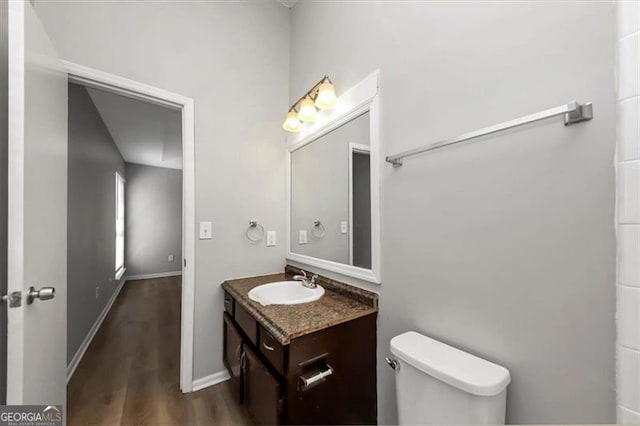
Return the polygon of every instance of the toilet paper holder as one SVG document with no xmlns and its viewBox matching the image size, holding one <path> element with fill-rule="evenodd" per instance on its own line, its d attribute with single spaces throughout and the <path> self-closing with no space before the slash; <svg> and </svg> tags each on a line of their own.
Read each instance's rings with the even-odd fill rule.
<svg viewBox="0 0 640 426">
<path fill-rule="evenodd" d="M 309 376 L 303 375 L 300 376 L 300 388 L 304 391 L 324 382 L 328 376 L 332 375 L 334 371 L 332 367 L 327 364 L 325 369 L 314 374 Z"/>
</svg>

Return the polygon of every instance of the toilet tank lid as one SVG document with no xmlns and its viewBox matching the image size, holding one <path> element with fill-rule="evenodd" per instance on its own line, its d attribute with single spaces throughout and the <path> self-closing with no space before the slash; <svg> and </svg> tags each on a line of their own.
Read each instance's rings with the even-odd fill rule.
<svg viewBox="0 0 640 426">
<path fill-rule="evenodd" d="M 505 368 L 416 332 L 410 331 L 392 338 L 390 346 L 393 355 L 425 373 L 441 381 L 468 393 L 480 396 L 491 396 L 496 395 L 503 391 L 510 382 L 510 372 Z"/>
</svg>

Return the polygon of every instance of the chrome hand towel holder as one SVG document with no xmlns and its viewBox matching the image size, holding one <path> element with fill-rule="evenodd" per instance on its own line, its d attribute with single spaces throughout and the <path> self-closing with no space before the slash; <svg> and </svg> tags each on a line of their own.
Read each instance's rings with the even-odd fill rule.
<svg viewBox="0 0 640 426">
<path fill-rule="evenodd" d="M 313 226 L 311 230 L 311 235 L 316 239 L 320 239 L 324 237 L 325 233 L 325 228 L 323 224 L 322 224 L 320 220 L 316 220 L 313 222 Z"/>
<path fill-rule="evenodd" d="M 245 234 L 247 239 L 252 243 L 257 243 L 261 241 L 264 237 L 265 231 L 264 232 L 264 227 L 254 220 L 250 220 L 249 222 L 249 226 L 247 229 Z M 253 237 L 251 235 L 253 230 L 257 230 L 259 231 L 259 235 L 260 236 L 251 238 Z"/>
</svg>

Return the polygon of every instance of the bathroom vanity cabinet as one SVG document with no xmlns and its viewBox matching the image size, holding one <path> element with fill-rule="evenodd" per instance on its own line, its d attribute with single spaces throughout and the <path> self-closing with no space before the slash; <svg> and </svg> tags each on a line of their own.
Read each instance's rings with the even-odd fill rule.
<svg viewBox="0 0 640 426">
<path fill-rule="evenodd" d="M 264 307 L 243 297 L 243 292 L 232 287 L 233 282 L 225 282 L 225 298 L 223 359 L 231 377 L 232 389 L 237 400 L 244 406 L 253 422 L 257 424 L 375 424 L 377 420 L 376 397 L 376 325 L 377 305 L 369 312 L 362 309 L 361 314 L 336 324 L 331 319 L 325 327 L 308 332 L 303 331 L 309 324 L 294 324 L 296 310 L 304 309 L 304 305 L 273 305 Z M 327 306 L 345 295 L 341 294 L 327 294 L 332 290 L 326 289 L 325 297 L 335 299 L 307 304 L 311 315 L 320 315 L 323 302 Z M 287 330 L 296 330 L 289 339 Z M 264 277 L 255 278 L 264 284 Z M 350 317 L 354 312 L 344 312 Z"/>
</svg>

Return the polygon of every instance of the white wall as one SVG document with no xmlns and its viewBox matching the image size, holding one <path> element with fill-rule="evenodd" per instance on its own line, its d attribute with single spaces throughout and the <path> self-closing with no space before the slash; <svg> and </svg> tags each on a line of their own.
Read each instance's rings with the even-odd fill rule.
<svg viewBox="0 0 640 426">
<path fill-rule="evenodd" d="M 182 170 L 126 163 L 126 177 L 125 202 L 126 210 L 125 217 L 126 263 L 128 277 L 171 272 L 181 272 L 182 268 Z M 169 255 L 173 255 L 173 260 L 168 260 Z"/>
<path fill-rule="evenodd" d="M 618 234 L 618 275 L 617 279 L 618 311 L 617 367 L 618 403 L 618 423 L 640 424 L 640 196 L 640 106 L 640 3 L 636 1 L 617 1 L 617 74 L 618 78 L 617 105 L 618 118 L 617 141 L 617 168 L 618 190 L 617 230 Z"/>
<path fill-rule="evenodd" d="M 615 123 L 613 2 L 322 2 L 299 1 L 293 9 L 291 42 L 290 99 L 294 100 L 326 72 L 341 93 L 379 67 L 383 156 L 575 100 L 594 102 L 595 119 L 566 129 L 559 118 L 407 160 L 401 169 L 382 163 L 382 286 L 359 284 L 380 293 L 378 372 L 379 423 L 396 423 L 394 375 L 382 358 L 388 354 L 389 338 L 406 330 L 417 330 L 501 364 L 510 369 L 513 379 L 508 391 L 508 423 L 612 423 L 615 419 L 615 304 L 614 169 Z"/>
<path fill-rule="evenodd" d="M 119 75 L 193 98 L 195 106 L 196 198 L 196 221 L 212 220 L 213 224 L 213 240 L 197 240 L 196 259 L 194 380 L 222 370 L 222 293 L 219 285 L 226 278 L 282 271 L 285 252 L 285 188 L 284 145 L 281 124 L 288 106 L 289 10 L 274 1 L 204 2 L 108 2 L 44 1 L 36 3 L 36 11 L 63 59 Z M 278 231 L 279 246 L 251 245 L 243 236 L 250 219 L 256 219 L 268 229 Z"/>
</svg>

